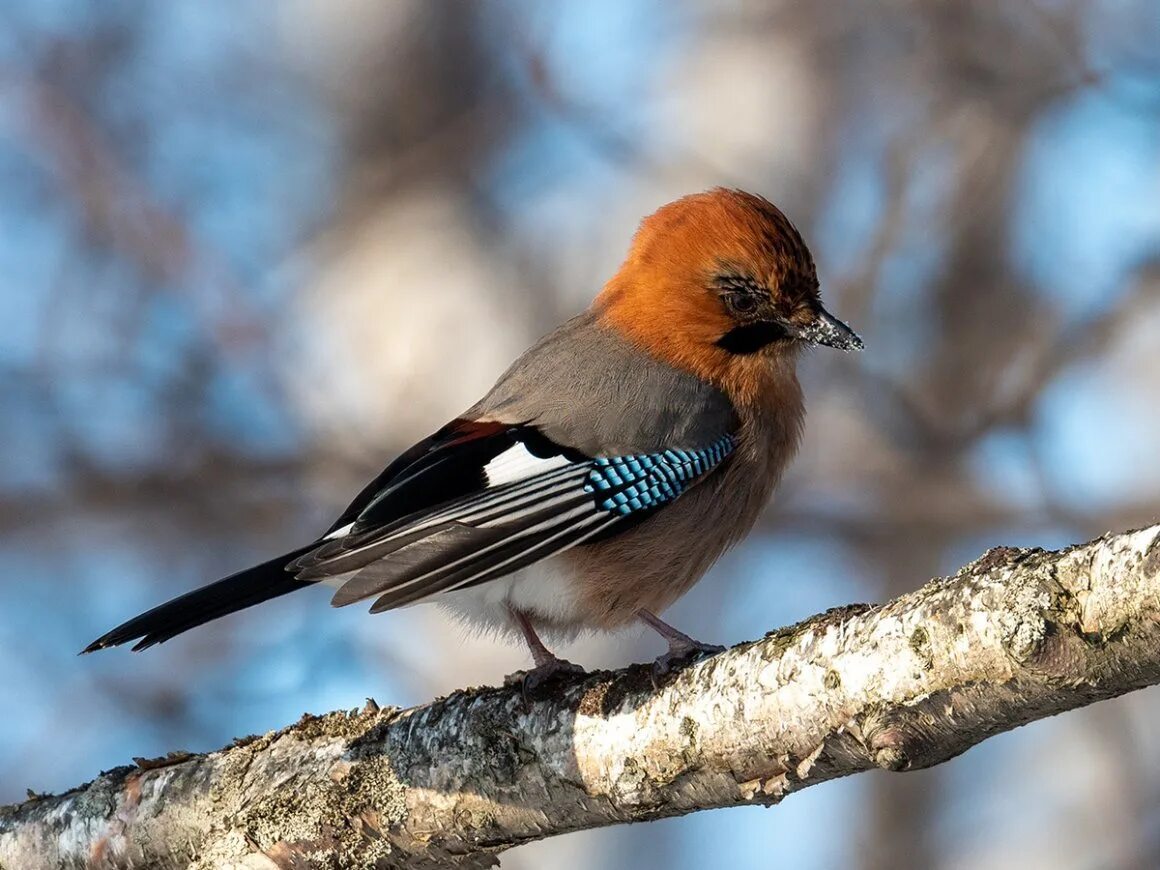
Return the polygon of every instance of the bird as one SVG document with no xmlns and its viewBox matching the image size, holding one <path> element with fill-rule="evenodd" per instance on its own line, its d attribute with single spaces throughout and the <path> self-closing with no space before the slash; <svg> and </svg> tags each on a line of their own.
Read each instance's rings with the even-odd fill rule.
<svg viewBox="0 0 1160 870">
<path fill-rule="evenodd" d="M 862 350 L 862 338 L 823 307 L 813 258 L 801 235 L 783 212 L 762 196 L 731 188 L 715 188 L 671 201 L 641 221 L 623 263 L 585 311 L 560 325 L 519 357 L 479 402 L 396 458 L 360 492 L 323 535 L 300 548 L 189 592 L 129 620 L 90 643 L 83 654 L 135 641 L 134 650 L 145 649 L 219 617 L 319 583 L 334 587 L 332 606 L 370 601 L 372 614 L 426 601 L 441 604 L 469 625 L 525 642 L 534 666 L 514 676 L 530 685 L 582 669 L 554 654 L 545 642 L 642 623 L 660 634 L 669 648 L 653 665 L 663 671 L 682 661 L 722 650 L 679 631 L 658 615 L 697 583 L 719 556 L 750 532 L 798 447 L 804 427 L 804 401 L 795 366 L 804 347 Z"/>
</svg>

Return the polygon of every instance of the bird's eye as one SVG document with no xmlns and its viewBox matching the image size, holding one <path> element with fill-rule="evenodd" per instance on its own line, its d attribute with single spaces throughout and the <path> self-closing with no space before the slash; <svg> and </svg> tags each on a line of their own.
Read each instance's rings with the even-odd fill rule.
<svg viewBox="0 0 1160 870">
<path fill-rule="evenodd" d="M 741 314 L 751 314 L 756 311 L 758 304 L 758 300 L 753 296 L 749 294 L 730 294 L 726 296 L 726 302 L 728 306 L 734 313 Z"/>
</svg>

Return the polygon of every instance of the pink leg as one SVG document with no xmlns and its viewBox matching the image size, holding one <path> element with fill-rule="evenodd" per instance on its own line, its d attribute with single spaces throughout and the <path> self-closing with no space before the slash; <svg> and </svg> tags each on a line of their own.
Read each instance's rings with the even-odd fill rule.
<svg viewBox="0 0 1160 870">
<path fill-rule="evenodd" d="M 656 660 L 655 667 L 661 673 L 667 672 L 673 664 L 702 654 L 712 655 L 724 651 L 725 647 L 699 642 L 665 622 L 648 610 L 642 609 L 637 611 L 638 619 L 661 635 L 668 643 L 669 651 Z"/>
<path fill-rule="evenodd" d="M 509 607 L 508 610 L 517 626 L 520 630 L 528 646 L 536 666 L 541 667 L 553 661 L 558 661 L 557 657 L 546 647 L 538 636 L 526 614 L 519 610 Z"/>
<path fill-rule="evenodd" d="M 527 615 L 518 609 L 510 607 L 508 609 L 513 621 L 519 629 L 530 650 L 535 666 L 532 670 L 518 672 L 508 676 L 505 680 L 506 685 L 521 683 L 526 691 L 556 675 L 567 673 L 585 673 L 582 667 L 558 657 L 547 648 L 538 636 Z"/>
</svg>

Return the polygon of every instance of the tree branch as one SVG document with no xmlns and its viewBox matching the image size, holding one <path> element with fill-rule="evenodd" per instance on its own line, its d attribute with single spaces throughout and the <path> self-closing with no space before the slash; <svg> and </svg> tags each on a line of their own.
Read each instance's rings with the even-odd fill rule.
<svg viewBox="0 0 1160 870">
<path fill-rule="evenodd" d="M 882 606 L 857 605 L 833 610 L 655 680 L 646 665 L 566 679 L 525 698 L 517 689 L 471 689 L 411 710 L 377 709 L 309 717 L 288 728 L 214 752 L 118 768 L 67 794 L 0 809 L 0 867 L 162 868 L 489 867 L 505 848 L 568 831 L 749 803 L 771 804 L 808 785 L 873 768 L 901 771 L 939 764 L 999 731 L 1160 682 L 1160 524 L 1061 551 L 994 549 L 949 579 L 936 581 Z"/>
</svg>

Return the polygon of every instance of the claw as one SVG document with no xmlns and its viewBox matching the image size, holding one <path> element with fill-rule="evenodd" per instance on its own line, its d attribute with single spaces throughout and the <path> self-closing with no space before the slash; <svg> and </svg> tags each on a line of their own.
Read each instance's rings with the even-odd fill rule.
<svg viewBox="0 0 1160 870">
<path fill-rule="evenodd" d="M 508 687 L 520 685 L 526 702 L 530 693 L 555 679 L 570 675 L 585 674 L 585 670 L 579 665 L 557 657 L 543 645 L 535 631 L 528 616 L 523 612 L 509 606 L 509 613 L 526 640 L 536 665 L 530 670 L 518 671 L 505 677 L 504 685 Z"/>
<path fill-rule="evenodd" d="M 669 645 L 668 651 L 653 662 L 653 678 L 665 675 L 673 670 L 675 666 L 719 653 L 725 650 L 724 646 L 702 643 L 681 632 L 660 619 L 648 610 L 641 609 L 637 614 L 638 618 L 666 639 Z"/>
<path fill-rule="evenodd" d="M 702 643 L 694 640 L 687 643 L 677 641 L 671 645 L 669 651 L 657 658 L 652 665 L 654 675 L 663 676 L 671 672 L 675 667 L 711 656 L 725 651 L 725 646 Z"/>
<path fill-rule="evenodd" d="M 582 675 L 586 673 L 583 667 L 566 660 L 554 657 L 549 660 L 541 663 L 529 670 L 517 671 L 505 677 L 504 683 L 505 687 L 519 686 L 526 701 L 541 688 L 550 684 L 555 681 L 574 675 Z"/>
</svg>

